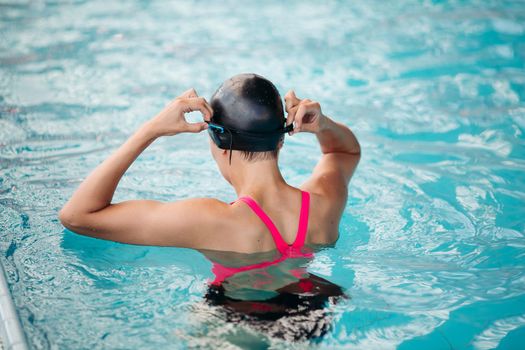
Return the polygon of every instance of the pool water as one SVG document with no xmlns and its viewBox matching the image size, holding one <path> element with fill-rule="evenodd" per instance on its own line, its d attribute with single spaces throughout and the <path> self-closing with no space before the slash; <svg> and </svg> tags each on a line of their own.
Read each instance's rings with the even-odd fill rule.
<svg viewBox="0 0 525 350">
<path fill-rule="evenodd" d="M 521 1 L 378 1 L 310 3 L 302 1 L 226 2 L 70 1 L 0 3 L 0 255 L 21 321 L 31 347 L 36 349 L 295 348 L 344 349 L 519 349 L 525 342 L 525 2 Z M 319 100 L 325 113 L 353 128 L 361 143 L 364 155 L 352 182 L 337 244 L 316 252 L 314 259 L 303 264 L 305 271 L 341 288 L 346 296 L 324 306 L 329 330 L 315 340 L 292 343 L 244 323 L 229 321 L 218 308 L 204 301 L 212 275 L 210 261 L 201 253 L 186 249 L 131 246 L 84 237 L 64 230 L 56 214 L 83 178 L 132 132 L 178 94 L 191 86 L 208 98 L 223 80 L 240 72 L 256 72 L 272 80 L 283 94 L 293 88 L 299 96 Z M 118 188 L 115 200 L 146 198 L 169 201 L 202 195 L 232 201 L 236 194 L 221 177 L 209 153 L 207 133 L 159 139 L 131 167 Z M 284 177 L 297 186 L 306 180 L 320 153 L 313 135 L 303 134 L 287 138 L 280 161 Z"/>
</svg>

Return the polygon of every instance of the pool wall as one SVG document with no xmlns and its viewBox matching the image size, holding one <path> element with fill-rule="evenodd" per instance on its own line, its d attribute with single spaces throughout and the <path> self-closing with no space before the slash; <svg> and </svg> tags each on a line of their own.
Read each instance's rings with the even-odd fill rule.
<svg viewBox="0 0 525 350">
<path fill-rule="evenodd" d="M 0 328 L 0 349 L 11 350 L 23 350 L 28 349 L 27 341 L 24 332 L 23 333 L 20 321 L 16 312 L 6 279 L 4 267 L 0 261 L 0 321 L 1 319 Z"/>
</svg>

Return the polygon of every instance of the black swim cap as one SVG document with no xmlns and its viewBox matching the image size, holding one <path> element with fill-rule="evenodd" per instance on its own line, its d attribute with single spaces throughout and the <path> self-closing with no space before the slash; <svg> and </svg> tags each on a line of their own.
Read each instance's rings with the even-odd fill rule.
<svg viewBox="0 0 525 350">
<path fill-rule="evenodd" d="M 287 131 L 291 131 L 291 126 L 286 128 L 282 102 L 280 95 L 276 87 L 268 80 L 261 76 L 254 74 L 239 74 L 225 81 L 213 95 L 210 102 L 214 112 L 208 130 L 212 139 L 220 149 L 230 149 L 230 160 L 231 158 L 231 150 L 262 152 L 275 150 Z"/>
</svg>

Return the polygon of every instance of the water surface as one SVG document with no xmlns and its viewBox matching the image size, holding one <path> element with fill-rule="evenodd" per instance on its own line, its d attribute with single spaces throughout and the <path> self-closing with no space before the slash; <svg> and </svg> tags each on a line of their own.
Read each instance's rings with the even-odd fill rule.
<svg viewBox="0 0 525 350">
<path fill-rule="evenodd" d="M 208 98 L 223 80 L 240 72 L 256 72 L 274 81 L 283 94 L 292 87 L 299 96 L 319 100 L 325 113 L 353 127 L 363 147 L 363 157 L 350 187 L 348 203 L 340 227 L 340 238 L 335 247 L 321 250 L 307 266 L 308 271 L 342 288 L 349 298 L 330 306 L 332 329 L 318 342 L 299 344 L 297 348 L 416 349 L 517 349 L 525 340 L 525 173 L 525 4 L 521 1 L 379 1 L 310 3 L 302 1 L 288 2 L 169 2 L 127 1 L 17 2 L 0 4 L 0 254 L 24 329 L 33 349 L 158 348 L 283 348 L 283 341 L 228 322 L 203 303 L 212 264 L 198 252 L 184 249 L 129 246 L 82 237 L 63 230 L 56 213 L 85 176 L 142 123 L 159 111 L 170 99 L 191 86 Z M 225 201 L 235 200 L 235 193 L 221 177 L 209 153 L 206 133 L 158 140 L 138 159 L 120 183 L 115 199 L 147 198 L 168 201 L 197 196 L 213 196 Z M 313 135 L 287 137 L 280 161 L 285 178 L 292 184 L 301 185 L 320 156 Z"/>
</svg>

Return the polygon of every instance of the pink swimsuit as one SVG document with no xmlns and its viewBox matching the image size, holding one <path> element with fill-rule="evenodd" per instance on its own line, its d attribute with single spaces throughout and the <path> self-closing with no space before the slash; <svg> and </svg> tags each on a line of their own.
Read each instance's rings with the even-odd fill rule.
<svg viewBox="0 0 525 350">
<path fill-rule="evenodd" d="M 268 228 L 273 238 L 277 249 L 281 256 L 275 260 L 269 261 L 238 267 L 227 267 L 213 261 L 212 271 L 216 277 L 212 284 L 219 285 L 228 278 L 238 273 L 251 270 L 264 268 L 278 263 L 290 258 L 308 258 L 313 256 L 312 252 L 308 251 L 303 251 L 304 244 L 307 232 L 309 213 L 309 205 L 310 195 L 307 191 L 302 191 L 302 198 L 298 229 L 295 241 L 291 244 L 287 244 L 272 221 L 262 209 L 252 198 L 246 196 L 236 199 L 246 203 L 263 222 Z M 301 278 L 298 270 L 296 277 Z"/>
</svg>

